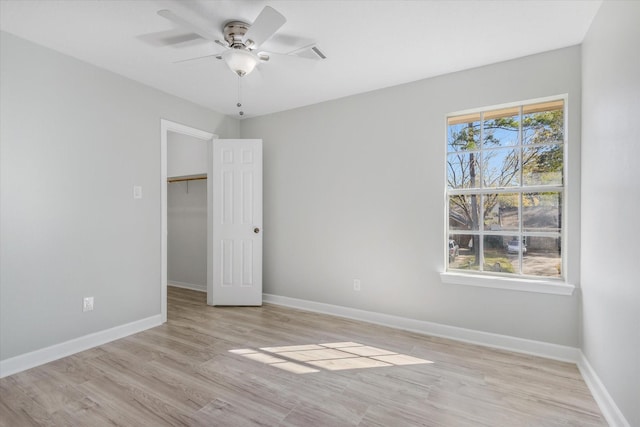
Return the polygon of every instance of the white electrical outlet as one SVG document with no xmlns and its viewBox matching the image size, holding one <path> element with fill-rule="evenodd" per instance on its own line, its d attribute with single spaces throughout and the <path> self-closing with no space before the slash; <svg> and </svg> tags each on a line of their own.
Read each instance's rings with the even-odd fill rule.
<svg viewBox="0 0 640 427">
<path fill-rule="evenodd" d="M 360 279 L 354 279 L 353 281 L 353 285 L 354 291 L 360 291 L 361 289 L 361 283 Z"/>
<path fill-rule="evenodd" d="M 92 311 L 94 308 L 94 297 L 85 297 L 83 300 L 83 312 Z"/>
</svg>

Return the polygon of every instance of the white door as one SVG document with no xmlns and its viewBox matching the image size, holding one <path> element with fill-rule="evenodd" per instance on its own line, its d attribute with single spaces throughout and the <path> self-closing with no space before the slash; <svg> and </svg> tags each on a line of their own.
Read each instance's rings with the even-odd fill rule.
<svg viewBox="0 0 640 427">
<path fill-rule="evenodd" d="M 262 140 L 227 140 L 213 139 L 208 187 L 210 212 L 209 217 L 210 223 L 208 245 L 209 261 L 211 266 L 208 270 L 208 305 L 228 305 L 253 306 L 262 305 Z"/>
</svg>

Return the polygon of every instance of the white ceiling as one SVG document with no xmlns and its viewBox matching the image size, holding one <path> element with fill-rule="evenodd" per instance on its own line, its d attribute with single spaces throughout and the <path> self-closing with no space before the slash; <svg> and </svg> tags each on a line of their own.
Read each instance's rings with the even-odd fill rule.
<svg viewBox="0 0 640 427">
<path fill-rule="evenodd" d="M 222 48 L 214 43 L 200 39 L 169 46 L 155 44 L 159 36 L 175 36 L 188 34 L 155 12 L 162 9 L 169 9 L 220 36 L 223 24 L 231 19 L 252 23 L 264 6 L 269 5 L 284 15 L 288 20 L 271 40 L 262 45 L 261 51 L 286 52 L 315 41 L 328 58 L 317 61 L 278 55 L 241 80 L 241 96 L 246 117 L 262 115 L 443 74 L 581 43 L 602 1 L 570 0 L 453 1 L 359 0 L 323 1 L 184 0 L 0 0 L 0 29 L 220 112 L 238 117 L 238 79 L 223 62 L 212 57 L 179 63 L 175 61 L 221 52 Z"/>
</svg>

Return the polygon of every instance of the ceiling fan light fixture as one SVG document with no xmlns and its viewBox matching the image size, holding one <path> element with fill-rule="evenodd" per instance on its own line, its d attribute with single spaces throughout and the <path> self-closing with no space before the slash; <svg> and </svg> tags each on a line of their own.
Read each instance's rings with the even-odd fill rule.
<svg viewBox="0 0 640 427">
<path fill-rule="evenodd" d="M 233 48 L 226 51 L 222 54 L 222 58 L 230 69 L 239 76 L 242 77 L 251 73 L 259 62 L 259 58 L 253 53 L 251 51 L 239 48 Z"/>
</svg>

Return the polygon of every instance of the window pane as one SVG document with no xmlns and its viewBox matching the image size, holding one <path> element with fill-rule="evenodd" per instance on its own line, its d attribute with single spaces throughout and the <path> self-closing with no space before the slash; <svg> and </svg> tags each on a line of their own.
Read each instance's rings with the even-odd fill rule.
<svg viewBox="0 0 640 427">
<path fill-rule="evenodd" d="M 479 113 L 474 117 L 475 121 L 470 121 L 466 123 L 459 123 L 451 124 L 453 119 L 449 119 L 448 132 L 448 152 L 455 152 L 475 150 L 479 150 L 480 138 L 480 128 Z"/>
<path fill-rule="evenodd" d="M 517 249 L 515 253 L 516 254 L 507 252 L 506 247 L 506 243 L 513 238 L 503 236 L 491 235 L 485 235 L 483 240 L 484 246 L 484 266 L 483 264 L 484 271 L 506 273 L 519 274 L 519 259 Z M 517 236 L 514 241 L 518 241 Z"/>
<path fill-rule="evenodd" d="M 523 115 L 523 144 L 541 144 L 560 143 L 565 139 L 563 134 L 564 130 L 563 110 L 562 108 L 551 110 L 538 111 L 532 106 L 527 106 L 524 111 L 533 111 Z"/>
<path fill-rule="evenodd" d="M 497 231 L 503 230 L 514 231 L 519 231 L 519 215 L 518 211 L 519 203 L 519 194 L 488 194 L 483 196 L 484 212 L 484 230 Z"/>
<path fill-rule="evenodd" d="M 504 275 L 548 277 L 561 277 L 562 258 L 560 253 L 562 225 L 564 165 L 564 100 L 557 99 L 511 107 L 471 112 L 447 118 L 447 192 L 449 236 L 447 240 L 449 255 L 447 262 L 448 269 L 460 271 L 494 273 Z"/>
<path fill-rule="evenodd" d="M 479 187 L 480 181 L 480 169 L 478 161 L 479 154 L 476 152 L 461 152 L 449 154 L 447 158 L 447 173 L 448 187 L 456 189 L 463 188 L 475 188 Z"/>
<path fill-rule="evenodd" d="M 523 149 L 523 177 L 524 185 L 563 185 L 563 144 L 554 144 L 552 145 L 539 146 Z"/>
<path fill-rule="evenodd" d="M 561 277 L 562 273 L 561 268 L 562 263 L 560 237 L 546 237 L 530 236 L 526 237 L 527 243 L 527 248 L 526 257 L 523 258 L 523 274 L 536 276 L 553 277 Z"/>
<path fill-rule="evenodd" d="M 479 245 L 479 236 L 456 234 L 450 236 L 448 244 L 448 264 L 450 269 L 471 270 L 477 271 L 480 269 L 478 262 L 479 258 L 476 252 Z"/>
<path fill-rule="evenodd" d="M 510 146 L 519 144 L 519 107 L 491 111 L 484 113 L 483 132 L 483 149 L 490 148 Z"/>
<path fill-rule="evenodd" d="M 456 195 L 449 197 L 449 228 L 452 230 L 479 230 L 480 195 Z"/>
<path fill-rule="evenodd" d="M 484 187 L 507 187 L 518 186 L 520 181 L 519 166 L 519 149 L 493 149 L 484 151 L 482 155 L 483 173 L 483 183 Z"/>
<path fill-rule="evenodd" d="M 561 228 L 562 194 L 557 192 L 542 192 L 540 193 L 524 193 L 522 197 L 522 205 L 523 231 L 530 231 L 559 232 Z"/>
</svg>

